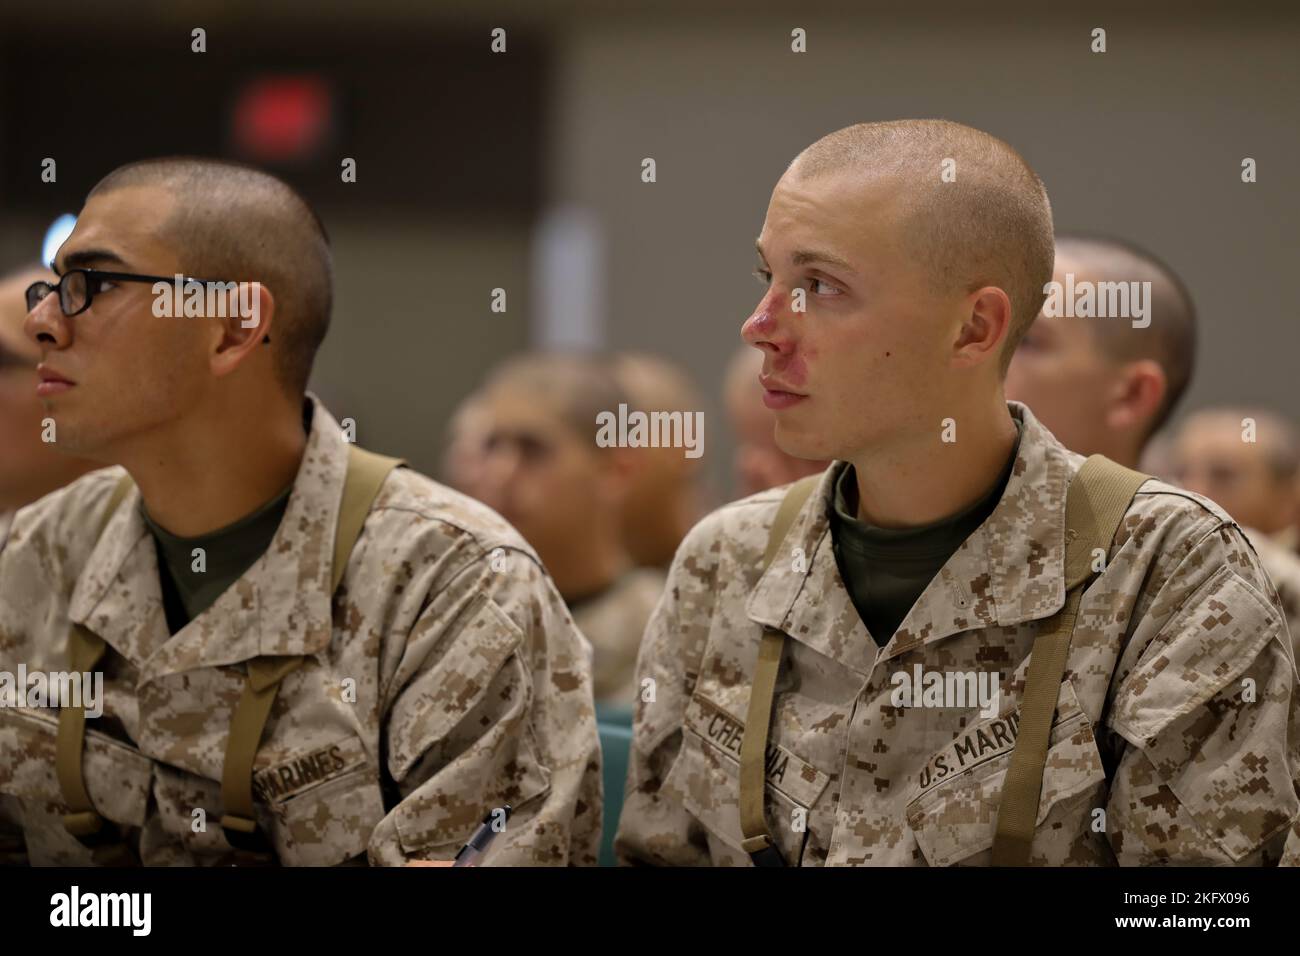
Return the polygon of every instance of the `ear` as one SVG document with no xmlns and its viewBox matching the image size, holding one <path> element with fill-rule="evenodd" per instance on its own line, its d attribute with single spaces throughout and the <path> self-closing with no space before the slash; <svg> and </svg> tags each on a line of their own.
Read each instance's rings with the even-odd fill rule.
<svg viewBox="0 0 1300 956">
<path fill-rule="evenodd" d="M 1107 425 L 1113 429 L 1147 428 L 1159 409 L 1168 391 L 1168 382 L 1163 368 L 1155 360 L 1143 359 L 1125 365 L 1120 371 L 1107 412 Z"/>
<path fill-rule="evenodd" d="M 1012 313 L 1011 304 L 1005 291 L 995 286 L 986 286 L 970 294 L 965 301 L 966 311 L 953 346 L 952 363 L 954 368 L 971 368 L 1000 357 L 1003 343 L 1010 329 Z"/>
<path fill-rule="evenodd" d="M 275 316 L 275 300 L 269 289 L 260 282 L 237 282 L 236 288 L 223 293 L 225 315 L 215 317 L 217 339 L 211 359 L 212 373 L 219 377 L 229 374 L 239 367 L 265 345 L 269 343 Z"/>
</svg>

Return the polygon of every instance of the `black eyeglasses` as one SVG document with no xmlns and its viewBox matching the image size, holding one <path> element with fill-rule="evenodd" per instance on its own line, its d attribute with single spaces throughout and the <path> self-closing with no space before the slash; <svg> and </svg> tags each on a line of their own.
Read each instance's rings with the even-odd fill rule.
<svg viewBox="0 0 1300 956">
<path fill-rule="evenodd" d="M 171 287 L 176 280 L 175 276 L 168 277 L 103 271 L 91 269 L 72 269 L 62 275 L 57 285 L 42 280 L 33 283 L 26 289 L 26 304 L 29 312 L 33 311 L 41 301 L 57 289 L 60 307 L 65 316 L 70 317 L 77 315 L 89 308 L 96 292 L 106 291 L 99 286 L 104 282 L 113 281 L 146 282 L 151 283 L 163 282 Z M 206 284 L 214 280 L 207 280 L 181 277 L 182 285 L 194 282 Z"/>
</svg>

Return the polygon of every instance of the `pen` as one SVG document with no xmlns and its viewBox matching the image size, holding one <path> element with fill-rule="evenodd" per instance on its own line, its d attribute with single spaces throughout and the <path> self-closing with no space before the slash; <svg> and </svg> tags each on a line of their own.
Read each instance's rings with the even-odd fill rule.
<svg viewBox="0 0 1300 956">
<path fill-rule="evenodd" d="M 498 811 L 504 814 L 500 826 L 502 830 L 512 811 L 510 804 L 499 808 L 495 808 L 486 815 L 479 827 L 457 854 L 452 867 L 475 866 L 477 862 L 486 852 L 492 841 L 500 829 L 492 824 Z"/>
</svg>

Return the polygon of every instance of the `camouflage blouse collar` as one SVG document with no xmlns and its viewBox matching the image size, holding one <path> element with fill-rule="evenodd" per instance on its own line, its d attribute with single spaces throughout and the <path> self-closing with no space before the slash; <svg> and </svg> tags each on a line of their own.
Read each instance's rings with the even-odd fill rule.
<svg viewBox="0 0 1300 956">
<path fill-rule="evenodd" d="M 95 546 L 75 587 L 69 610 L 71 621 L 85 625 L 142 668 L 141 680 L 195 668 L 233 664 L 256 656 L 314 654 L 329 644 L 332 627 L 331 597 L 328 593 L 334 533 L 348 459 L 347 446 L 341 428 L 315 396 L 309 394 L 311 426 L 304 454 L 282 521 L 267 551 L 212 606 L 170 639 L 162 619 L 155 550 L 140 512 L 139 491 L 133 488 Z M 155 613 L 143 613 L 151 604 Z"/>
<path fill-rule="evenodd" d="M 1064 605 L 1064 494 L 1073 471 L 1070 455 L 1022 403 L 1008 402 L 1009 410 L 1023 425 L 1017 456 L 1003 494 L 992 514 L 961 546 L 923 593 L 881 655 L 886 658 L 973 627 L 1008 626 L 1049 616 Z M 789 532 L 787 553 L 804 555 L 802 565 L 780 557 L 762 576 L 748 599 L 747 611 L 752 621 L 778 628 L 853 668 L 868 671 L 876 655 L 867 637 L 841 579 L 831 545 L 829 515 L 836 481 L 847 465 L 836 461 L 824 474 Z"/>
</svg>

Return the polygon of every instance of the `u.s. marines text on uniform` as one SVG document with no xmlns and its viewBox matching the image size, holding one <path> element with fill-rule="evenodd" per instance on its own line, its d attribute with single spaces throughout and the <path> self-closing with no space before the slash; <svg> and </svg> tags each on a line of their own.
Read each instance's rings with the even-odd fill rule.
<svg viewBox="0 0 1300 956">
<path fill-rule="evenodd" d="M 801 548 L 808 568 L 796 572 L 787 558 L 759 574 L 767 532 L 785 489 L 765 492 L 726 506 L 697 526 L 677 556 L 665 595 L 648 630 L 637 676 L 655 681 L 656 700 L 640 703 L 618 847 L 622 860 L 663 864 L 750 864 L 740 845 L 738 755 L 759 636 L 766 624 L 788 635 L 770 734 L 765 803 L 769 829 L 788 864 L 986 864 L 995 831 L 997 800 L 1015 740 L 1028 651 L 1041 625 L 1063 605 L 1064 488 L 1083 460 L 1060 446 L 1023 406 L 1011 406 L 1024 428 L 1011 478 L 991 517 L 953 555 L 882 649 L 869 638 L 838 574 L 825 512 L 840 463 L 827 471 L 785 541 L 784 555 Z M 1127 512 L 1100 574 L 1083 596 L 1053 727 L 1031 859 L 1036 864 L 1240 864 L 1276 862 L 1299 809 L 1294 665 L 1282 616 L 1250 545 L 1223 511 L 1203 498 L 1153 480 L 1143 485 Z M 977 707 L 900 707 L 891 703 L 891 674 L 918 665 L 930 669 L 987 671 L 1001 677 L 1002 703 L 998 716 L 981 719 Z"/>
<path fill-rule="evenodd" d="M 62 668 L 69 630 L 79 623 L 106 640 L 104 716 L 87 729 L 83 770 L 90 799 L 146 864 L 213 863 L 237 859 L 218 824 L 223 814 L 220 783 L 231 722 L 251 659 L 303 655 L 305 664 L 284 679 L 256 755 L 253 778 L 257 823 L 269 842 L 268 857 L 284 864 L 328 865 L 354 860 L 390 865 L 411 858 L 451 859 L 489 808 L 510 802 L 517 811 L 486 862 L 537 865 L 594 862 L 600 829 L 599 757 L 590 689 L 589 650 L 528 545 L 490 510 L 407 469 L 394 470 L 378 493 L 334 598 L 329 594 L 330 554 L 350 447 L 332 416 L 313 399 L 309 444 L 282 523 L 265 556 L 212 606 L 174 635 L 168 634 L 154 548 L 139 511 L 139 492 L 128 495 L 97 540 L 93 530 L 122 470 L 98 471 L 20 512 L 0 553 L 0 659 L 50 671 Z M 67 831 L 56 763 L 57 711 L 0 708 L 0 796 L 11 828 L 21 831 L 31 864 L 90 864 L 94 852 Z M 506 557 L 503 571 L 492 570 L 490 556 L 498 547 Z"/>
</svg>

